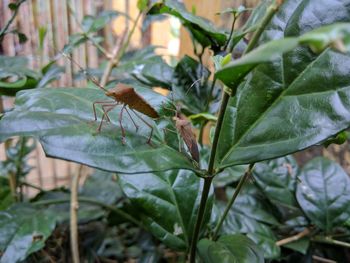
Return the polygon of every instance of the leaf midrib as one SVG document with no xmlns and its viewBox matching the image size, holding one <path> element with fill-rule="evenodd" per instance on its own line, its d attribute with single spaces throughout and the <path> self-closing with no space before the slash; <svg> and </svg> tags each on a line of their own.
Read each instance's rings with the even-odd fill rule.
<svg viewBox="0 0 350 263">
<path fill-rule="evenodd" d="M 285 93 L 287 93 L 290 89 L 294 85 L 296 81 L 300 79 L 313 65 L 314 64 L 325 54 L 328 49 L 326 49 L 303 70 L 293 81 L 288 87 L 288 88 L 284 89 L 272 104 L 261 114 L 259 118 L 256 119 L 252 124 L 241 136 L 236 142 L 224 156 L 221 161 L 220 164 L 224 163 L 225 159 L 233 152 L 235 148 L 248 133 L 257 126 L 260 122 L 274 107 L 277 104 L 283 99 Z M 282 55 L 282 59 L 281 63 L 284 63 L 284 59 Z"/>
</svg>

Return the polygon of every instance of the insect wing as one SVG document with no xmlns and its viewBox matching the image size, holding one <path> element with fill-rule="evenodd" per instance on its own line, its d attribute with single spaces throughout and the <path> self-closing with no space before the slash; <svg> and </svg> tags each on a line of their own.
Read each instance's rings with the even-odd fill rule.
<svg viewBox="0 0 350 263">
<path fill-rule="evenodd" d="M 197 143 L 196 138 L 192 130 L 190 122 L 182 117 L 181 115 L 181 118 L 177 118 L 176 123 L 176 127 L 184 141 L 188 148 L 193 159 L 198 163 L 199 163 L 199 152 Z"/>
</svg>

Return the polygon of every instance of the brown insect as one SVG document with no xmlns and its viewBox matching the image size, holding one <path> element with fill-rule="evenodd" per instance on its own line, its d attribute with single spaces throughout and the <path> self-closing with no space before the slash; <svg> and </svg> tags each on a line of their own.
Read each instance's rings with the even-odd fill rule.
<svg viewBox="0 0 350 263">
<path fill-rule="evenodd" d="M 199 152 L 196 138 L 194 133 L 193 132 L 192 128 L 191 123 L 186 117 L 186 116 L 181 113 L 180 113 L 177 109 L 176 114 L 173 118 L 174 119 L 176 128 L 180 135 L 183 139 L 194 161 L 195 160 L 198 164 L 199 162 Z"/>
<path fill-rule="evenodd" d="M 96 104 L 101 105 L 103 112 L 102 118 L 98 128 L 98 132 L 101 131 L 104 118 L 110 123 L 110 119 L 108 115 L 109 112 L 119 105 L 123 105 L 119 114 L 119 124 L 121 129 L 122 135 L 122 143 L 125 144 L 125 140 L 126 134 L 122 122 L 124 109 L 130 118 L 137 131 L 139 127 L 135 122 L 130 113 L 129 110 L 133 112 L 135 116 L 148 126 L 151 130 L 150 134 L 146 143 L 150 143 L 153 133 L 153 127 L 136 112 L 142 113 L 152 118 L 159 118 L 159 116 L 155 109 L 149 104 L 145 100 L 145 99 L 138 94 L 133 87 L 127 85 L 122 83 L 117 84 L 117 86 L 113 88 L 108 90 L 99 84 L 97 80 L 90 76 L 88 74 L 81 66 L 70 57 L 64 53 L 60 53 L 66 57 L 81 69 L 94 84 L 104 91 L 107 96 L 113 99 L 113 101 L 95 101 L 93 104 L 93 109 L 95 121 L 97 121 Z"/>
<path fill-rule="evenodd" d="M 199 161 L 200 157 L 196 137 L 192 129 L 192 127 L 191 123 L 184 114 L 181 113 L 179 105 L 173 108 L 170 108 L 163 106 L 164 109 L 167 109 L 175 112 L 175 117 L 174 115 L 172 119 L 175 121 L 175 125 L 177 132 L 174 131 L 166 128 L 165 129 L 180 135 L 187 147 L 189 152 L 190 152 L 192 159 L 199 163 Z M 179 151 L 181 151 L 181 146 L 179 146 Z"/>
</svg>

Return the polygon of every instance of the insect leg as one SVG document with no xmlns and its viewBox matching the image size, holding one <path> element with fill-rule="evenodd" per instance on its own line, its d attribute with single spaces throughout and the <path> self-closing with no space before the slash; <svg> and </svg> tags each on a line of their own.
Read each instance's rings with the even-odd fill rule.
<svg viewBox="0 0 350 263">
<path fill-rule="evenodd" d="M 111 103 L 107 104 L 107 103 L 102 105 L 102 110 L 103 108 L 104 114 L 103 113 L 102 118 L 100 122 L 100 124 L 97 130 L 99 133 L 101 130 L 102 126 L 105 116 L 110 121 L 109 117 L 108 116 L 108 112 L 115 108 L 119 103 Z M 107 109 L 107 110 L 103 107 L 111 107 Z"/>
<path fill-rule="evenodd" d="M 147 141 L 148 144 L 150 144 L 153 133 L 153 126 L 146 121 L 136 112 L 132 109 L 130 109 L 138 118 L 148 126 L 151 130 L 149 137 Z"/>
<path fill-rule="evenodd" d="M 102 108 L 106 118 L 108 122 L 111 122 L 109 116 L 108 117 L 108 112 L 115 108 L 115 107 L 121 103 L 117 102 L 116 103 L 106 104 L 102 105 Z M 104 109 L 108 107 L 110 107 L 112 108 Z"/>
<path fill-rule="evenodd" d="M 119 114 L 119 122 L 122 133 L 122 143 L 125 144 L 126 144 L 125 139 L 126 135 L 125 134 L 125 130 L 122 124 L 123 110 L 125 109 L 126 105 L 127 104 L 124 104 L 121 109 L 120 113 Z"/>
<path fill-rule="evenodd" d="M 136 129 L 136 133 L 137 132 L 139 127 L 135 122 L 129 112 L 127 108 L 125 106 L 125 109 L 130 118 Z"/>
<path fill-rule="evenodd" d="M 95 121 L 97 121 L 96 106 L 96 104 L 102 104 L 113 103 L 113 101 L 95 101 L 93 104 L 93 109 Z"/>
</svg>

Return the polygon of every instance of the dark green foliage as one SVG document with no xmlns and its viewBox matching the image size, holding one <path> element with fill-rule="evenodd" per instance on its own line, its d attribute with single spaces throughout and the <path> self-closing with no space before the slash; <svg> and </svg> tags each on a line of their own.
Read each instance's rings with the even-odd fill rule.
<svg viewBox="0 0 350 263">
<path fill-rule="evenodd" d="M 154 129 L 151 144 L 146 144 L 151 129 L 137 118 L 132 118 L 140 128 L 135 130 L 131 117 L 124 113 L 122 123 L 126 132 L 126 143 L 121 142 L 122 134 L 119 121 L 120 105 L 109 112 L 110 122 L 104 122 L 101 131 L 96 131 L 103 112 L 99 106 L 95 122 L 92 106 L 95 101 L 113 100 L 91 84 L 85 88 L 48 88 L 47 84 L 58 78 L 62 70 L 52 62 L 39 73 L 27 68 L 25 59 L 2 57 L 0 61 L 0 94 L 14 95 L 18 90 L 14 109 L 4 114 L 0 121 L 0 140 L 4 141 L 14 136 L 30 136 L 38 139 L 48 156 L 81 163 L 106 171 L 117 172 L 118 176 L 100 170 L 90 176 L 79 192 L 79 225 L 83 258 L 91 262 L 107 259 L 123 262 L 134 258 L 141 262 L 186 261 L 189 253 L 193 256 L 197 250 L 199 262 L 294 262 L 310 262 L 314 255 L 347 263 L 346 251 L 326 244 L 349 246 L 350 220 L 350 179 L 343 169 L 332 161 L 322 158 L 314 159 L 301 168 L 289 154 L 319 144 L 341 143 L 345 141 L 350 122 L 350 1 L 311 1 L 307 0 L 285 1 L 265 28 L 259 28 L 270 12 L 274 12 L 274 1 L 263 1 L 252 13 L 246 24 L 231 35 L 215 28 L 210 22 L 187 11 L 182 3 L 167 0 L 155 2 L 139 0 L 138 9 L 152 15 L 168 14 L 177 17 L 192 35 L 196 57 L 183 56 L 175 65 L 169 66 L 152 46 L 125 53 L 111 73 L 111 79 L 106 88 L 114 88 L 117 83 L 127 83 L 161 116 L 153 120 L 139 113 Z M 21 179 L 28 171 L 27 156 L 31 149 L 22 137 L 18 144 L 8 151 L 8 159 L 0 164 L 0 241 L 1 263 L 26 259 L 29 263 L 34 262 L 44 253 L 61 255 L 63 262 L 71 255 L 67 245 L 70 192 L 64 189 L 42 192 L 27 204 L 13 204 L 14 199 L 8 179 L 12 173 Z M 192 159 L 174 124 L 175 109 L 188 116 L 189 124 L 199 129 L 198 137 L 202 138 L 204 126 L 209 123 L 217 127 L 216 135 L 211 136 L 212 146 L 200 146 L 201 162 L 198 166 Z M 118 13 L 106 11 L 95 17 L 87 16 L 83 19 L 81 32 L 74 33 L 64 51 L 69 52 L 88 40 L 104 52 L 99 43 L 103 40 L 98 34 Z M 213 50 L 214 72 L 202 65 L 202 54 L 197 49 L 197 44 Z M 259 29 L 263 30 L 256 47 L 244 39 L 248 33 L 253 33 L 252 40 Z M 99 79 L 104 73 L 105 61 L 99 68 L 86 70 Z M 167 97 L 155 92 L 153 87 L 161 87 L 171 91 Z M 225 10 L 235 16 L 248 10 L 242 8 Z M 17 241 L 23 241 L 23 245 L 16 255 L 12 256 Z M 287 238 L 300 234 L 306 234 L 291 241 Z M 44 40 L 45 30 L 41 29 L 40 43 Z M 222 97 L 224 102 L 220 111 L 218 103 Z M 235 201 L 232 207 L 226 207 L 230 200 Z M 223 223 L 221 228 L 216 228 L 221 218 Z M 233 195 L 242 186 L 239 196 Z"/>
</svg>

